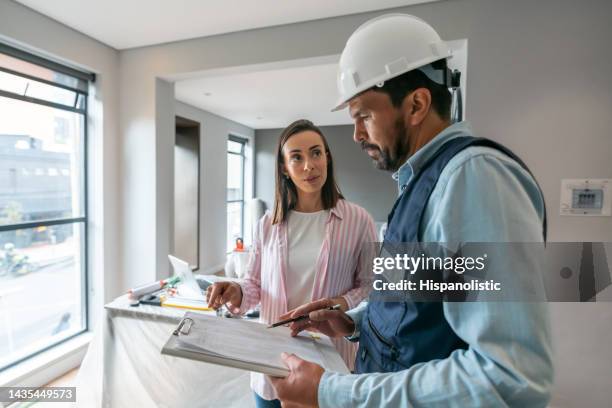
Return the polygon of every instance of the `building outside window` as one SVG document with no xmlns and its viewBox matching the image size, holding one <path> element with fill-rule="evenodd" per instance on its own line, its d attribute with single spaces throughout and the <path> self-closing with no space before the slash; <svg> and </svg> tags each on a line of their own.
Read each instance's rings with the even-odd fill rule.
<svg viewBox="0 0 612 408">
<path fill-rule="evenodd" d="M 92 76 L 0 44 L 0 372 L 87 330 L 87 245 L 86 164 L 87 92 Z"/>
<path fill-rule="evenodd" d="M 236 239 L 240 238 L 244 239 L 245 209 L 245 152 L 247 140 L 230 134 L 227 144 L 227 233 L 227 252 L 231 252 L 235 246 Z"/>
</svg>

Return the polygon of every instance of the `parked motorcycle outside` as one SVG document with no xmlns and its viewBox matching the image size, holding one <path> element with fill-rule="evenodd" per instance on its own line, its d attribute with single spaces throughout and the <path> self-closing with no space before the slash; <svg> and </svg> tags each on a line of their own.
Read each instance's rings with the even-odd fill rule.
<svg viewBox="0 0 612 408">
<path fill-rule="evenodd" d="M 28 255 L 18 253 L 13 243 L 6 243 L 4 246 L 4 255 L 0 257 L 0 276 L 11 276 L 16 277 L 25 275 L 35 270 L 35 267 L 29 259 Z"/>
</svg>

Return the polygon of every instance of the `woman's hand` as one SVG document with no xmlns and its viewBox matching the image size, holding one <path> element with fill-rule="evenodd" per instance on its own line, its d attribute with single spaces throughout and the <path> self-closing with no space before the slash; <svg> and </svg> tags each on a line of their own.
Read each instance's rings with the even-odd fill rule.
<svg viewBox="0 0 612 408">
<path fill-rule="evenodd" d="M 239 284 L 232 282 L 217 282 L 207 288 L 206 297 L 208 303 L 208 307 L 211 307 L 216 310 L 227 303 L 232 313 L 237 313 L 241 305 L 242 299 L 242 290 Z"/>
<path fill-rule="evenodd" d="M 318 331 L 330 337 L 337 337 L 348 336 L 354 333 L 355 329 L 355 325 L 352 319 L 342 310 L 328 310 L 329 307 L 339 304 L 338 298 L 329 298 L 315 301 L 301 306 L 280 316 L 279 320 L 297 317 L 303 315 L 308 314 L 310 318 L 291 323 L 289 327 L 292 331 L 291 335 L 296 336 L 300 331 L 305 330 Z"/>
</svg>

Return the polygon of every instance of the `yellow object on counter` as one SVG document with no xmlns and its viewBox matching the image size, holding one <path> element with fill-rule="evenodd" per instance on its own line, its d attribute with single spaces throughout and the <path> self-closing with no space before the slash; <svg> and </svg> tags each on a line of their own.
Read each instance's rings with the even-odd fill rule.
<svg viewBox="0 0 612 408">
<path fill-rule="evenodd" d="M 209 307 L 208 306 L 207 302 L 195 299 L 176 297 L 161 297 L 161 307 L 170 307 L 201 311 L 214 311 L 214 309 Z"/>
</svg>

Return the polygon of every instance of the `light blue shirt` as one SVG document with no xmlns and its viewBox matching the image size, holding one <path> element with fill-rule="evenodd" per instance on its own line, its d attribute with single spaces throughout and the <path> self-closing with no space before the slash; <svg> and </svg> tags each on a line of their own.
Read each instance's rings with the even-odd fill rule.
<svg viewBox="0 0 612 408">
<path fill-rule="evenodd" d="M 455 350 L 448 358 L 420 363 L 400 372 L 344 375 L 330 372 L 323 373 L 318 390 L 318 402 L 321 407 L 498 407 L 502 406 L 533 407 L 547 406 L 553 379 L 552 356 L 548 309 L 546 303 L 508 302 L 446 302 L 443 307 L 445 317 L 454 331 L 469 345 L 468 349 Z M 422 242 L 542 242 L 543 199 L 535 181 L 520 165 L 499 151 L 485 147 L 469 147 L 456 155 L 444 169 L 425 209 L 419 233 Z M 445 141 L 473 132 L 465 121 L 447 128 L 413 155 L 394 175 L 400 190 L 410 181 L 413 175 Z M 505 259 L 517 275 L 537 273 L 537 263 L 530 264 L 528 259 Z M 355 322 L 357 335 L 366 303 L 348 312 Z"/>
</svg>

